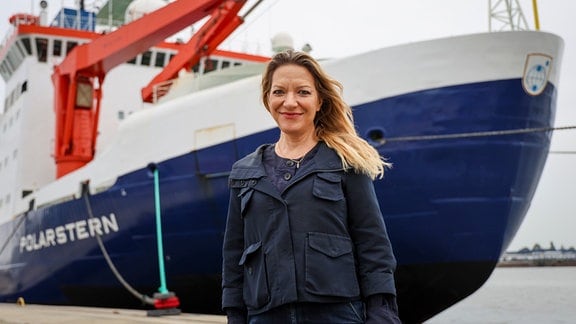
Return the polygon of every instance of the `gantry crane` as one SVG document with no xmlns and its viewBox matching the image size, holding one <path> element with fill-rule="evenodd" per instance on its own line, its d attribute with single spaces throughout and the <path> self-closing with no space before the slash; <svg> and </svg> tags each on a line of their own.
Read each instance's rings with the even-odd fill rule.
<svg viewBox="0 0 576 324">
<path fill-rule="evenodd" d="M 107 72 L 179 31 L 210 15 L 210 17 L 202 27 L 173 58 L 163 71 L 154 78 L 142 91 L 143 101 L 151 101 L 152 87 L 157 83 L 173 78 L 183 68 L 189 70 L 204 56 L 210 55 L 223 40 L 229 35 L 243 22 L 243 18 L 237 15 L 247 0 L 177 0 L 163 7 L 92 41 L 74 48 L 61 63 L 55 66 L 52 76 L 55 90 L 54 103 L 56 118 L 55 158 L 57 173 L 57 177 L 61 177 L 85 165 L 93 159 L 95 151 L 103 83 Z"/>
</svg>

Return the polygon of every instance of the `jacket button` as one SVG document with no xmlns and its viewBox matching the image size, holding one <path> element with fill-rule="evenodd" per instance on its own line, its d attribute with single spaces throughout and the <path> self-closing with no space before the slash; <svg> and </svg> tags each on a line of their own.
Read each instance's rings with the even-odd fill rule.
<svg viewBox="0 0 576 324">
<path fill-rule="evenodd" d="M 285 164 L 289 167 L 295 166 L 293 165 L 295 164 L 294 161 L 290 160 L 289 160 L 285 162 L 287 163 Z"/>
<path fill-rule="evenodd" d="M 284 176 L 283 176 L 285 180 L 290 180 L 292 176 L 290 173 L 285 173 Z"/>
<path fill-rule="evenodd" d="M 251 180 L 250 181 L 250 185 L 252 186 L 256 185 L 256 183 L 257 181 L 253 179 Z"/>
</svg>

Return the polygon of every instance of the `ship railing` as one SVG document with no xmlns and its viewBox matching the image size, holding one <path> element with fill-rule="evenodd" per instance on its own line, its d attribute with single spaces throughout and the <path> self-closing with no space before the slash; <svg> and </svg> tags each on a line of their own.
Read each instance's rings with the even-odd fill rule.
<svg viewBox="0 0 576 324">
<path fill-rule="evenodd" d="M 161 98 L 169 92 L 171 88 L 175 81 L 176 80 L 172 79 L 170 80 L 164 81 L 153 86 L 153 103 L 157 103 L 160 98 Z"/>
<path fill-rule="evenodd" d="M 97 32 L 103 31 L 110 32 L 111 32 L 124 25 L 124 20 L 118 20 L 106 18 L 96 18 L 96 28 Z"/>
</svg>

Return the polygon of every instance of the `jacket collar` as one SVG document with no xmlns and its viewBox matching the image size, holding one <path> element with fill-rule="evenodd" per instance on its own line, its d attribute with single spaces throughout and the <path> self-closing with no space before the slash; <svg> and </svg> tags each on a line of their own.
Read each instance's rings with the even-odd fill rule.
<svg viewBox="0 0 576 324">
<path fill-rule="evenodd" d="M 230 179 L 239 179 L 260 178 L 266 176 L 266 173 L 262 162 L 263 158 L 263 153 L 267 146 L 273 145 L 271 144 L 265 144 L 260 146 L 253 152 L 235 163 L 230 174 Z M 327 146 L 325 142 L 320 141 L 318 151 L 315 155 L 312 161 L 314 164 L 314 170 L 321 170 L 330 171 L 343 170 L 340 158 L 335 151 Z"/>
</svg>

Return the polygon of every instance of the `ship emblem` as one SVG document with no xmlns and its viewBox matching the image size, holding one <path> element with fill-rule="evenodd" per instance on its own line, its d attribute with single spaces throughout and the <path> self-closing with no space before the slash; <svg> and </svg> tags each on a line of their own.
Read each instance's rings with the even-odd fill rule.
<svg viewBox="0 0 576 324">
<path fill-rule="evenodd" d="M 535 96 L 541 94 L 544 90 L 548 82 L 549 75 L 552 64 L 552 57 L 544 54 L 529 54 L 527 57 L 524 69 L 522 84 L 525 91 L 527 94 Z"/>
</svg>

